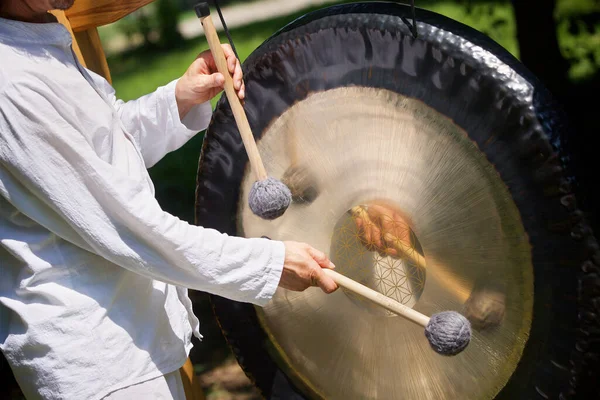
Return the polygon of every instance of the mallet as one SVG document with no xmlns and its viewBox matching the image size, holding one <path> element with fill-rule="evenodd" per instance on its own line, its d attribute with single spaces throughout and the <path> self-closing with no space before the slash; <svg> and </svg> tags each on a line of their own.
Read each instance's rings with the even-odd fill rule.
<svg viewBox="0 0 600 400">
<path fill-rule="evenodd" d="M 431 318 L 388 297 L 330 269 L 323 269 L 324 273 L 331 278 L 339 285 L 356 294 L 400 316 L 425 328 L 425 335 L 434 351 L 443 355 L 450 356 L 458 354 L 464 350 L 469 344 L 471 337 L 471 326 L 469 321 L 464 316 L 457 312 L 453 311 L 445 311 L 434 314 Z"/>
<path fill-rule="evenodd" d="M 471 325 L 468 319 L 459 313 L 454 311 L 445 311 L 434 314 L 429 317 L 392 299 L 333 270 L 329 269 L 323 269 L 324 273 L 336 282 L 336 284 L 410 321 L 425 328 L 425 335 L 434 351 L 441 355 L 450 356 L 456 355 L 463 351 L 470 343 L 472 332 Z M 271 239 L 267 236 L 263 235 L 262 238 Z"/>
<path fill-rule="evenodd" d="M 257 148 L 256 143 L 243 107 L 234 89 L 232 77 L 229 72 L 226 59 L 217 33 L 211 17 L 208 3 L 204 2 L 195 5 L 195 11 L 204 29 L 205 35 L 218 70 L 225 78 L 224 90 L 230 105 L 253 171 L 256 179 L 249 194 L 249 205 L 253 213 L 264 219 L 273 220 L 283 215 L 291 203 L 292 195 L 288 187 L 277 179 L 268 176 Z"/>
</svg>

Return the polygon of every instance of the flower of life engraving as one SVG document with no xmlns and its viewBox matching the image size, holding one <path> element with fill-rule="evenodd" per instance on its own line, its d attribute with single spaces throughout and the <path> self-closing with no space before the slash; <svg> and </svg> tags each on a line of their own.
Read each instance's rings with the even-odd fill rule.
<svg viewBox="0 0 600 400">
<path fill-rule="evenodd" d="M 411 256 L 420 247 L 413 231 L 397 214 L 377 211 L 368 215 L 364 206 L 354 208 L 340 219 L 334 229 L 330 256 L 339 271 L 350 278 L 395 300 L 409 307 L 415 305 L 424 289 L 426 277 L 426 270 L 418 265 Z M 368 309 L 376 314 L 391 316 L 395 314 L 374 305 L 355 294 L 342 288 L 344 292 L 355 304 Z"/>
</svg>

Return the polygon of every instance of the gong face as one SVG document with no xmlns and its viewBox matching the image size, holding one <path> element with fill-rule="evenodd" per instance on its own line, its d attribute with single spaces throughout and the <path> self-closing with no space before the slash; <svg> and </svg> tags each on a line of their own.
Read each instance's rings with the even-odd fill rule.
<svg viewBox="0 0 600 400">
<path fill-rule="evenodd" d="M 354 208 L 344 214 L 333 230 L 329 255 L 334 264 L 343 266 L 344 274 L 354 280 L 377 291 L 394 300 L 408 307 L 414 306 L 420 297 L 425 286 L 426 274 L 426 264 L 420 262 L 422 249 L 414 233 L 402 215 L 396 212 L 390 203 L 367 206 L 363 205 Z M 379 315 L 395 316 L 395 314 L 376 306 L 350 291 L 343 289 L 347 296 L 369 312 Z M 386 236 L 392 236 L 405 245 L 406 252 L 376 242 Z"/>
<path fill-rule="evenodd" d="M 529 245 L 517 209 L 494 170 L 464 133 L 448 119 L 419 102 L 385 90 L 355 87 L 335 89 L 311 95 L 291 108 L 273 123 L 258 143 L 266 169 L 279 179 L 289 169 L 300 165 L 319 190 L 313 201 L 293 203 L 283 217 L 273 221 L 265 221 L 254 215 L 245 202 L 240 202 L 239 229 L 247 237 L 267 236 L 273 239 L 302 241 L 326 252 L 335 263 L 338 271 L 427 315 L 446 310 L 465 312 L 468 299 L 493 287 L 506 288 L 501 320 L 492 328 L 475 332 L 471 345 L 461 355 L 451 358 L 442 357 L 431 350 L 421 328 L 399 317 L 391 316 L 342 290 L 327 296 L 317 288 L 298 293 L 280 289 L 268 306 L 256 310 L 273 346 L 287 366 L 289 374 L 311 389 L 316 397 L 344 399 L 355 398 L 367 399 L 386 398 L 420 399 L 493 398 L 510 377 L 519 359 L 529 331 L 532 311 L 533 279 Z M 382 228 L 381 236 L 411 230 L 427 263 L 423 271 L 401 255 L 392 256 L 369 244 L 355 220 L 360 217 L 348 211 L 357 206 L 376 207 L 378 215 L 398 221 Z M 255 177 L 247 173 L 242 186 L 242 197 L 247 196 Z M 475 320 L 481 317 L 473 313 L 467 316 Z"/>
<path fill-rule="evenodd" d="M 565 124 L 544 89 L 518 61 L 488 38 L 460 24 L 424 10 L 417 11 L 418 37 L 412 37 L 410 9 L 399 4 L 370 2 L 330 7 L 296 20 L 261 45 L 243 64 L 247 91 L 245 109 L 268 174 L 285 182 L 293 192 L 293 203 L 283 216 L 270 222 L 255 217 L 247 207 L 248 192 L 253 181 L 239 132 L 225 97 L 220 98 L 203 144 L 198 173 L 196 215 L 198 224 L 234 235 L 306 242 L 328 254 L 341 273 L 426 315 L 453 309 L 470 319 L 474 334 L 468 349 L 453 357 L 441 357 L 430 348 L 421 328 L 341 289 L 328 296 L 315 287 L 299 294 L 280 289 L 264 309 L 214 296 L 210 297 L 220 326 L 240 365 L 266 398 L 303 399 L 498 399 L 567 398 L 573 394 L 597 393 L 598 384 L 588 372 L 598 330 L 593 315 L 598 287 L 593 265 L 598 259 L 598 246 L 578 210 L 571 184 L 578 181 L 565 169 L 571 156 L 564 147 Z"/>
</svg>

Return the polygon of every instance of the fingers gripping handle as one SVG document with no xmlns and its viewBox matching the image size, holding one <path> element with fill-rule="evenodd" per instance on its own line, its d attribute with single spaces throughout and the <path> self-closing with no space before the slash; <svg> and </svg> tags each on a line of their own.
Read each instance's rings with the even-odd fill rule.
<svg viewBox="0 0 600 400">
<path fill-rule="evenodd" d="M 248 121 L 244 110 L 234 88 L 233 79 L 228 69 L 226 58 L 224 53 L 217 33 L 211 17 L 209 8 L 207 3 L 199 3 L 195 8 L 196 13 L 204 29 L 205 35 L 218 70 L 223 75 L 225 79 L 224 89 L 245 147 L 253 172 L 258 180 L 263 180 L 267 178 L 267 174 L 261 159 Z"/>
<path fill-rule="evenodd" d="M 430 318 L 384 295 L 332 270 L 327 269 L 323 269 L 323 272 L 333 279 L 337 284 L 356 294 L 361 296 L 385 308 L 390 311 L 399 315 L 423 327 L 426 327 Z"/>
</svg>

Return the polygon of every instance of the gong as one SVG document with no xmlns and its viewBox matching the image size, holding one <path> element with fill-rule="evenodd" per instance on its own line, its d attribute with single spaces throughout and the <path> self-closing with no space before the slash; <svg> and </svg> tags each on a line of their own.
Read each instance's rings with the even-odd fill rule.
<svg viewBox="0 0 600 400">
<path fill-rule="evenodd" d="M 518 61 L 487 37 L 459 23 L 430 12 L 418 10 L 415 37 L 409 8 L 398 4 L 369 2 L 330 7 L 307 15 L 286 26 L 261 45 L 243 64 L 247 91 L 245 109 L 267 171 L 276 178 L 290 181 L 290 170 L 301 171 L 305 178 L 287 213 L 272 222 L 258 218 L 248 208 L 247 197 L 254 179 L 226 97 L 220 99 L 205 137 L 198 170 L 196 212 L 197 224 L 233 235 L 303 241 L 327 253 L 340 272 L 424 314 L 453 309 L 468 317 L 474 329 L 470 346 L 458 356 L 445 357 L 432 352 L 420 328 L 341 289 L 328 296 L 315 287 L 300 293 L 279 289 L 268 306 L 260 308 L 212 296 L 215 315 L 242 368 L 267 398 L 338 399 L 417 399 L 564 398 L 596 387 L 584 372 L 586 342 L 590 342 L 593 322 L 584 312 L 591 302 L 580 289 L 596 269 L 590 260 L 598 248 L 576 205 L 565 145 L 566 125 L 545 89 Z M 377 226 L 379 234 L 401 236 L 413 254 L 389 254 L 370 241 L 366 226 Z"/>
</svg>

